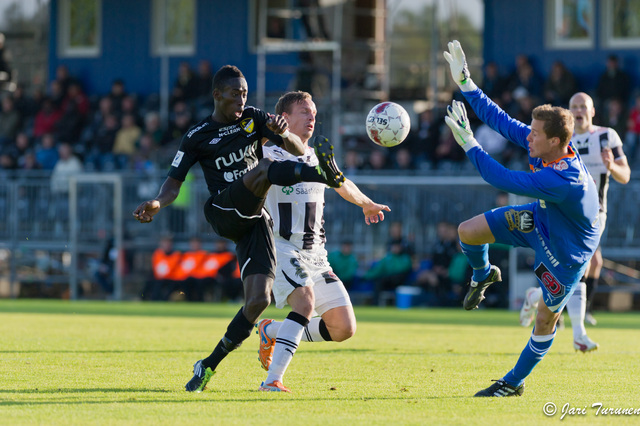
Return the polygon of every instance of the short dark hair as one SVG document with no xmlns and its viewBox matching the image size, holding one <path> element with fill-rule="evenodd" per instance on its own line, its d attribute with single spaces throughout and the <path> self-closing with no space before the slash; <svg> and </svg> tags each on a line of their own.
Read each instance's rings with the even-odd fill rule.
<svg viewBox="0 0 640 426">
<path fill-rule="evenodd" d="M 568 145 L 574 130 L 574 118 L 570 111 L 564 108 L 558 107 L 554 107 L 548 104 L 535 107 L 532 113 L 532 118 L 536 120 L 544 121 L 543 129 L 547 138 L 557 137 L 560 139 L 562 148 Z"/>
<path fill-rule="evenodd" d="M 312 99 L 311 94 L 303 91 L 292 91 L 286 93 L 280 97 L 275 107 L 275 111 L 277 115 L 281 115 L 285 112 L 289 113 L 291 110 L 290 108 L 293 104 L 301 102 L 308 99 Z"/>
<path fill-rule="evenodd" d="M 245 78 L 243 74 L 240 69 L 235 66 L 231 65 L 225 65 L 220 68 L 216 73 L 213 78 L 213 89 L 223 90 L 225 86 L 225 83 L 230 80 L 236 78 Z"/>
</svg>

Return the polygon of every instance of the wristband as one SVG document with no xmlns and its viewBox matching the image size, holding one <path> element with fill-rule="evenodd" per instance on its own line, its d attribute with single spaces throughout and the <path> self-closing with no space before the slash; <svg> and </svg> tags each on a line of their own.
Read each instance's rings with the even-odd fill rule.
<svg viewBox="0 0 640 426">
<path fill-rule="evenodd" d="M 284 132 L 280 134 L 280 137 L 283 139 L 288 139 L 288 138 L 290 134 L 288 127 Z"/>
</svg>

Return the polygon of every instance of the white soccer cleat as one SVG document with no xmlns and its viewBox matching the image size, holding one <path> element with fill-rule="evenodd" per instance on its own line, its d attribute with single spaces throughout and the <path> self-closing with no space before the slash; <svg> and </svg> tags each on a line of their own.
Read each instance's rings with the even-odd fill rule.
<svg viewBox="0 0 640 426">
<path fill-rule="evenodd" d="M 520 312 L 520 325 L 524 327 L 529 327 L 531 324 L 535 316 L 538 304 L 538 301 L 531 303 L 530 299 L 534 297 L 533 295 L 538 291 L 538 287 L 532 287 L 526 290 L 524 302 Z"/>
<path fill-rule="evenodd" d="M 593 326 L 595 326 L 597 325 L 597 321 L 593 315 L 589 312 L 588 311 L 585 315 L 585 322 Z"/>
<path fill-rule="evenodd" d="M 580 351 L 584 353 L 590 352 L 598 349 L 599 345 L 591 340 L 586 334 L 585 334 L 580 337 L 574 340 L 574 348 L 576 351 Z"/>
</svg>

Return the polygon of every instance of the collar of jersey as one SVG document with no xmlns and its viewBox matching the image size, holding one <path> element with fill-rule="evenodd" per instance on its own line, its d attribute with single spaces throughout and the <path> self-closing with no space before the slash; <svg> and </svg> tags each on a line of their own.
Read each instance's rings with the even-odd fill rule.
<svg viewBox="0 0 640 426">
<path fill-rule="evenodd" d="M 575 152 L 572 146 L 568 145 L 569 150 L 570 152 L 566 155 L 559 158 L 549 163 L 545 163 L 543 160 L 542 163 L 543 167 L 548 167 L 554 164 L 556 164 L 560 161 L 566 159 L 570 159 L 575 158 Z"/>
</svg>

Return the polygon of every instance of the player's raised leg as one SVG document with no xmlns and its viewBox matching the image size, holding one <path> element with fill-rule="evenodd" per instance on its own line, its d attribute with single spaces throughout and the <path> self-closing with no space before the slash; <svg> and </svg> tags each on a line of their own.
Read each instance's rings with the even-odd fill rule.
<svg viewBox="0 0 640 426">
<path fill-rule="evenodd" d="M 498 267 L 490 264 L 488 255 L 489 243 L 496 242 L 484 214 L 481 214 L 460 224 L 458 231 L 462 250 L 473 270 L 473 275 L 464 299 L 464 309 L 469 310 L 476 309 L 484 297 L 485 290 L 493 283 L 501 281 L 501 272 Z"/>
</svg>

